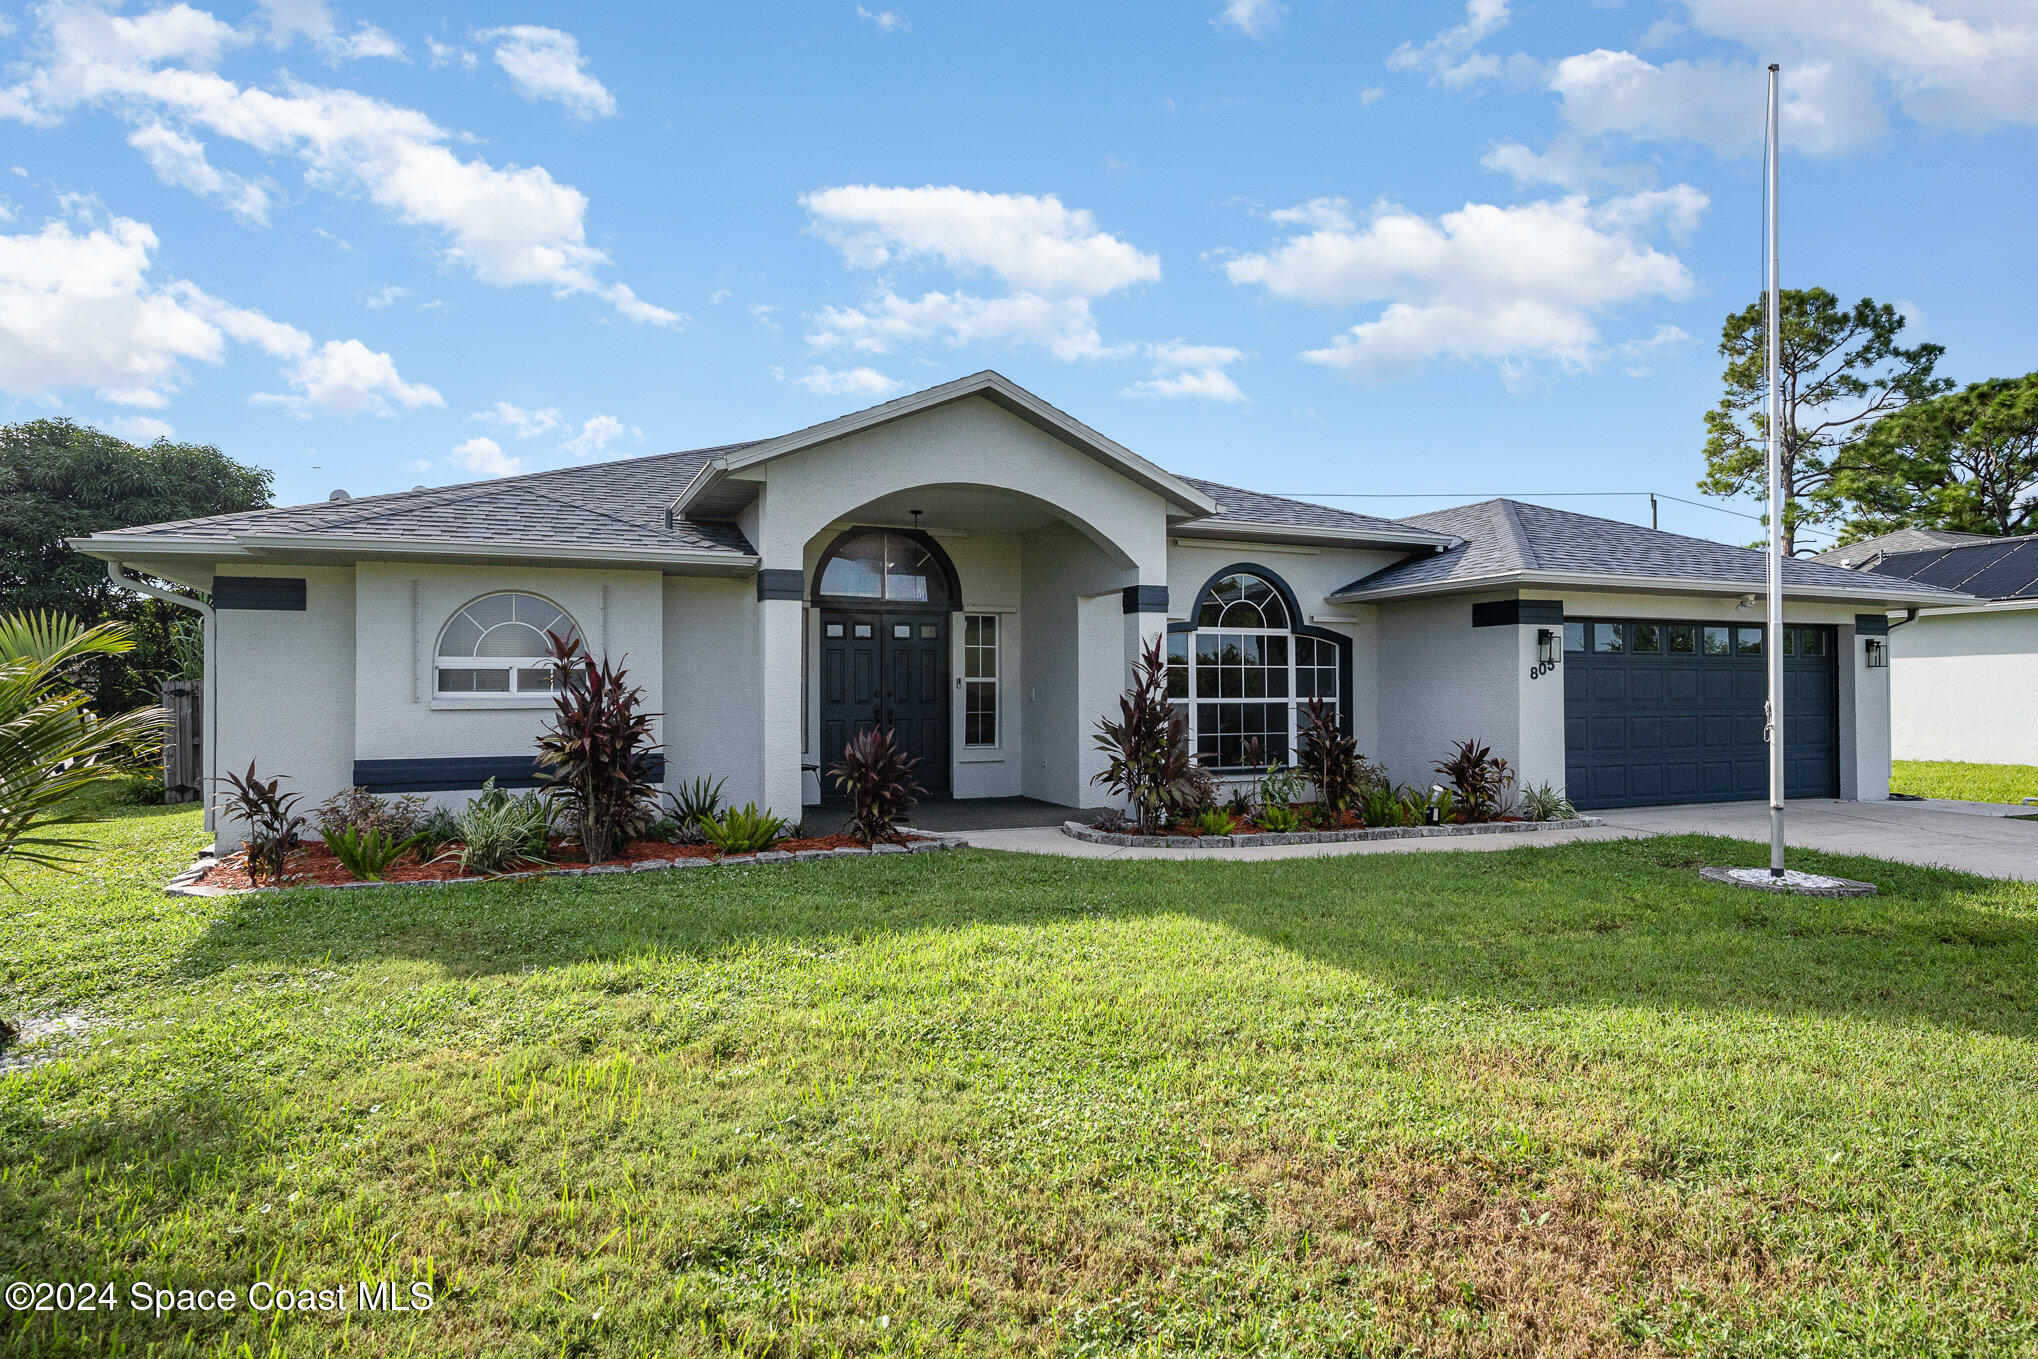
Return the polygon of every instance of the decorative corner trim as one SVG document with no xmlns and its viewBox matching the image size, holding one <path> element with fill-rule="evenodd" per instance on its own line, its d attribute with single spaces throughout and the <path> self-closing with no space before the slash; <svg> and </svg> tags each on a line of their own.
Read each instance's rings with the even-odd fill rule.
<svg viewBox="0 0 2038 1359">
<path fill-rule="evenodd" d="M 1889 621 L 1886 614 L 1856 614 L 1854 623 L 1857 635 L 1885 637 L 1889 635 Z"/>
<path fill-rule="evenodd" d="M 212 584 L 212 601 L 214 609 L 274 611 L 306 611 L 306 579 L 295 577 L 214 576 Z"/>
<path fill-rule="evenodd" d="M 1168 588 L 1164 585 L 1136 585 L 1124 587 L 1122 593 L 1124 614 L 1167 613 L 1169 601 Z"/>
<path fill-rule="evenodd" d="M 1473 627 L 1533 625 L 1550 626 L 1564 623 L 1563 602 L 1558 600 L 1508 599 L 1475 603 L 1471 606 Z"/>
<path fill-rule="evenodd" d="M 760 601 L 775 600 L 803 601 L 805 596 L 805 585 L 804 574 L 801 570 L 789 568 L 760 568 L 757 574 L 757 596 Z"/>
</svg>

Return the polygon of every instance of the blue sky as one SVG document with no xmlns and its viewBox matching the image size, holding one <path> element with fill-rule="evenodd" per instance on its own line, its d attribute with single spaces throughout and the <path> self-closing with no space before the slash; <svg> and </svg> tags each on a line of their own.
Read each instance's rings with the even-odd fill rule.
<svg viewBox="0 0 2038 1359">
<path fill-rule="evenodd" d="M 1646 522 L 1647 501 L 1557 494 L 1651 489 L 1696 500 L 1702 412 L 1718 395 L 1720 320 L 1759 288 L 1761 64 L 1785 65 L 1784 280 L 1898 303 L 1962 381 L 2037 368 L 2038 272 L 2029 267 L 2038 95 L 2038 18 L 2028 0 L 1706 0 L 1443 5 L 1325 0 L 1183 0 L 1170 4 L 489 5 L 0 3 L 0 420 L 65 412 L 139 438 L 166 431 L 275 469 L 282 503 L 765 436 L 991 366 L 1166 467 L 1282 493 L 1444 493 L 1441 498 L 1332 501 L 1389 515 L 1499 492 Z M 1749 520 L 1666 502 L 1664 526 L 1738 542 L 1758 532 Z"/>
</svg>

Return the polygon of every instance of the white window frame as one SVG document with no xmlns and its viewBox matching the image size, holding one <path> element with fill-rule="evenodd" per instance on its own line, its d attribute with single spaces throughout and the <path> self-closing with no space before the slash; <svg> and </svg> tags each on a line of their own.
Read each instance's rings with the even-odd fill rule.
<svg viewBox="0 0 2038 1359">
<path fill-rule="evenodd" d="M 1004 713 L 1002 698 L 1002 667 L 1004 624 L 1001 615 L 993 612 L 970 612 L 963 615 L 962 641 L 963 663 L 963 748 L 980 750 L 999 748 L 1002 744 L 1002 724 Z M 973 686 L 988 686 L 991 694 L 991 715 L 992 737 L 988 742 L 969 740 L 969 696 Z M 972 620 L 989 623 L 993 630 L 993 639 L 988 649 L 990 654 L 990 672 L 988 676 L 971 677 L 970 672 L 970 658 L 969 627 Z"/>
<path fill-rule="evenodd" d="M 1200 705 L 1206 703 L 1237 703 L 1281 708 L 1285 714 L 1286 763 L 1292 767 L 1299 761 L 1299 744 L 1309 697 L 1299 693 L 1298 672 L 1328 668 L 1332 676 L 1333 692 L 1323 696 L 1342 715 L 1343 656 L 1341 644 L 1301 630 L 1282 591 L 1266 575 L 1248 570 L 1229 572 L 1224 579 L 1247 575 L 1265 584 L 1289 621 L 1288 628 L 1253 628 L 1218 625 L 1185 629 L 1169 633 L 1170 642 L 1176 636 L 1185 638 L 1186 653 L 1183 659 L 1187 696 L 1172 700 L 1186 710 L 1191 750 L 1200 751 Z M 1197 638 L 1210 634 L 1287 638 L 1288 642 L 1286 663 L 1287 697 L 1253 698 L 1218 695 L 1201 696 L 1198 692 Z M 1298 657 L 1304 641 L 1332 651 L 1331 665 L 1302 666 Z M 1208 768 L 1220 774 L 1249 772 L 1262 766 L 1208 764 Z"/>
<path fill-rule="evenodd" d="M 534 656 L 496 657 L 448 655 L 443 650 L 447 633 L 468 610 L 488 599 L 511 596 L 533 599 L 552 609 L 569 624 L 575 637 L 584 636 L 570 611 L 549 598 L 532 590 L 513 588 L 489 591 L 466 601 L 450 613 L 435 636 L 432 659 L 432 691 L 435 703 L 527 705 L 549 703 L 558 690 L 556 674 L 543 688 L 525 687 L 522 672 L 549 666 L 548 661 Z M 508 688 L 501 690 L 447 690 L 440 682 L 444 670 L 499 671 L 507 673 Z"/>
</svg>

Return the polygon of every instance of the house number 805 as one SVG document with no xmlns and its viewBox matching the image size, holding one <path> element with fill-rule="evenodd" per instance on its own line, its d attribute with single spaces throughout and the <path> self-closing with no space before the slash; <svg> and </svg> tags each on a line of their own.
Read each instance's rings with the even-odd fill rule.
<svg viewBox="0 0 2038 1359">
<path fill-rule="evenodd" d="M 1558 661 L 1550 660 L 1533 665 L 1528 672 L 1531 679 L 1538 679 L 1557 669 Z"/>
</svg>

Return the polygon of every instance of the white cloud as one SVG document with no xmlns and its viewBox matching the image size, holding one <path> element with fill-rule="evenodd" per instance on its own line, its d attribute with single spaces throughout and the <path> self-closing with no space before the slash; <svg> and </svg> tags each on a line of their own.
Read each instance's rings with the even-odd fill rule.
<svg viewBox="0 0 2038 1359">
<path fill-rule="evenodd" d="M 401 43 L 385 31 L 365 21 L 350 35 L 340 32 L 324 0 L 257 0 L 267 17 L 270 43 L 278 47 L 286 46 L 300 36 L 309 40 L 330 65 L 348 59 L 373 58 L 408 59 Z"/>
<path fill-rule="evenodd" d="M 1358 97 L 1362 107 L 1370 107 L 1386 97 L 1387 91 L 1380 87 L 1367 87 L 1360 90 Z"/>
<path fill-rule="evenodd" d="M 175 432 L 174 427 L 168 422 L 155 417 L 138 415 L 129 415 L 112 418 L 101 422 L 105 430 L 124 440 L 137 445 L 149 445 L 159 439 L 173 438 Z"/>
<path fill-rule="evenodd" d="M 1624 361 L 1623 372 L 1632 377 L 1647 376 L 1652 370 L 1654 356 L 1677 348 L 1690 341 L 1691 336 L 1680 327 L 1669 324 L 1659 324 L 1649 337 L 1627 341 L 1620 345 L 1619 352 Z"/>
<path fill-rule="evenodd" d="M 864 185 L 821 190 L 802 196 L 818 234 L 840 249 L 850 266 L 873 271 L 915 264 L 936 265 L 965 278 L 989 275 L 1007 290 L 997 297 L 934 290 L 913 299 L 887 287 L 861 308 L 826 307 L 815 314 L 807 338 L 815 346 L 886 354 L 899 344 L 943 340 L 950 344 L 1035 344 L 1066 360 L 1113 353 L 1100 338 L 1090 304 L 1097 298 L 1161 276 L 1158 258 L 1099 228 L 1090 212 L 1065 207 L 1058 197 L 981 192 L 957 187 L 892 188 Z"/>
<path fill-rule="evenodd" d="M 128 138 L 129 144 L 141 152 L 160 181 L 217 201 L 248 221 L 263 226 L 267 221 L 269 202 L 266 192 L 256 183 L 220 170 L 209 162 L 204 145 L 156 119 L 137 125 Z"/>
<path fill-rule="evenodd" d="M 483 436 L 476 436 L 453 446 L 450 455 L 455 463 L 469 471 L 488 477 L 497 477 L 511 475 L 523 471 L 525 465 L 522 459 L 506 455 L 496 440 Z"/>
<path fill-rule="evenodd" d="M 432 69 L 455 65 L 470 73 L 478 68 L 478 57 L 474 52 L 462 47 L 442 43 L 428 37 L 426 41 L 429 63 Z"/>
<path fill-rule="evenodd" d="M 579 51 L 575 36 L 557 29 L 529 24 L 484 30 L 475 35 L 478 41 L 495 43 L 494 59 L 518 90 L 528 98 L 559 103 L 574 117 L 584 119 L 611 116 L 618 110 L 612 93 L 586 70 L 587 58 Z"/>
<path fill-rule="evenodd" d="M 408 61 L 407 53 L 401 42 L 384 30 L 370 23 L 362 22 L 352 34 L 336 35 L 322 47 L 329 64 L 344 59 L 381 58 Z"/>
<path fill-rule="evenodd" d="M 874 12 L 859 4 L 855 7 L 858 17 L 875 25 L 881 32 L 888 33 L 910 29 L 910 20 L 902 10 L 890 9 Z"/>
<path fill-rule="evenodd" d="M 774 332 L 778 330 L 778 324 L 774 315 L 777 310 L 776 305 L 754 301 L 747 308 L 747 312 L 761 327 Z"/>
<path fill-rule="evenodd" d="M 1640 175 L 1631 168 L 1609 166 L 1598 152 L 1573 134 L 1559 135 L 1542 153 L 1516 142 L 1502 142 L 1490 147 L 1480 162 L 1484 168 L 1507 174 L 1518 187 L 1550 185 L 1579 192 L 1596 186 L 1632 184 Z"/>
<path fill-rule="evenodd" d="M 505 400 L 499 400 L 486 410 L 474 412 L 467 418 L 498 425 L 520 439 L 529 439 L 550 432 L 562 424 L 561 412 L 555 407 L 536 409 L 523 408 Z"/>
<path fill-rule="evenodd" d="M 80 107 L 109 107 L 133 124 L 166 121 L 192 139 L 199 130 L 249 146 L 266 156 L 296 158 L 313 188 L 361 193 L 399 221 L 438 234 L 442 256 L 491 286 L 541 285 L 560 293 L 600 295 L 631 319 L 657 324 L 676 323 L 678 316 L 640 300 L 622 284 L 604 284 L 597 276 L 608 255 L 586 241 L 587 197 L 538 166 L 498 168 L 481 160 L 464 160 L 447 146 L 456 137 L 419 111 L 344 89 L 315 86 L 284 76 L 278 89 L 238 85 L 208 68 L 239 35 L 216 19 L 183 5 L 132 17 L 61 0 L 42 11 L 35 58 L 21 82 L 0 93 L 0 112 L 47 126 Z"/>
<path fill-rule="evenodd" d="M 1461 87 L 1499 74 L 1504 66 L 1498 57 L 1476 51 L 1476 45 L 1506 25 L 1510 18 L 1509 0 L 1466 0 L 1464 20 L 1422 44 L 1404 43 L 1387 57 L 1389 69 L 1428 72 L 1435 81 L 1450 87 Z"/>
<path fill-rule="evenodd" d="M 1154 365 L 1151 377 L 1123 388 L 1122 395 L 1167 398 L 1199 398 L 1231 403 L 1245 402 L 1250 399 L 1224 369 L 1245 359 L 1244 353 L 1236 348 L 1211 345 L 1193 345 L 1177 339 L 1146 347 Z"/>
<path fill-rule="evenodd" d="M 400 285 L 387 285 L 368 299 L 365 305 L 372 310 L 381 310 L 410 295 L 410 290 Z"/>
<path fill-rule="evenodd" d="M 903 383 L 871 367 L 861 366 L 851 368 L 831 369 L 816 365 L 802 373 L 789 376 L 779 369 L 772 369 L 773 376 L 817 395 L 832 396 L 842 395 L 879 398 L 892 395 L 903 387 Z"/>
<path fill-rule="evenodd" d="M 1265 36 L 1278 22 L 1286 8 L 1276 0 L 1225 0 L 1216 23 L 1227 25 L 1248 36 L 1256 38 Z"/>
<path fill-rule="evenodd" d="M 1360 379 L 1392 378 L 1438 358 L 1494 363 L 1510 374 L 1535 361 L 1553 361 L 1570 371 L 1592 367 L 1605 356 L 1596 318 L 1649 298 L 1681 299 L 1692 292 L 1692 278 L 1680 260 L 1648 243 L 1649 234 L 1688 230 L 1707 200 L 1683 185 L 1594 203 L 1582 195 L 1510 206 L 1472 203 L 1432 219 L 1383 201 L 1361 226 L 1341 200 L 1319 200 L 1273 217 L 1302 229 L 1270 251 L 1233 258 L 1223 265 L 1234 284 L 1263 286 L 1274 297 L 1330 308 L 1384 302 L 1382 312 L 1302 357 Z"/>
<path fill-rule="evenodd" d="M 611 444 L 626 436 L 634 440 L 641 440 L 644 434 L 639 427 L 624 424 L 619 418 L 598 413 L 584 422 L 578 434 L 562 442 L 559 446 L 560 450 L 576 458 L 591 458 L 604 456 Z"/>
<path fill-rule="evenodd" d="M 356 339 L 329 341 L 306 351 L 284 372 L 292 393 L 258 393 L 249 399 L 258 403 L 278 405 L 303 418 L 318 414 L 352 417 L 360 414 L 395 415 L 397 408 L 444 407 L 442 396 L 429 385 L 403 382 L 389 354 L 372 350 Z"/>
<path fill-rule="evenodd" d="M 391 359 L 352 340 L 316 342 L 296 327 L 214 298 L 186 280 L 150 278 L 157 237 L 147 224 L 118 217 L 79 232 L 65 222 L 50 222 L 35 234 L 0 235 L 0 389 L 19 396 L 47 396 L 64 390 L 89 389 L 109 402 L 146 409 L 160 408 L 187 383 L 186 363 L 221 363 L 231 342 L 252 345 L 280 361 L 294 395 L 264 397 L 301 413 L 342 414 L 442 404 L 436 390 L 401 380 Z"/>
</svg>

